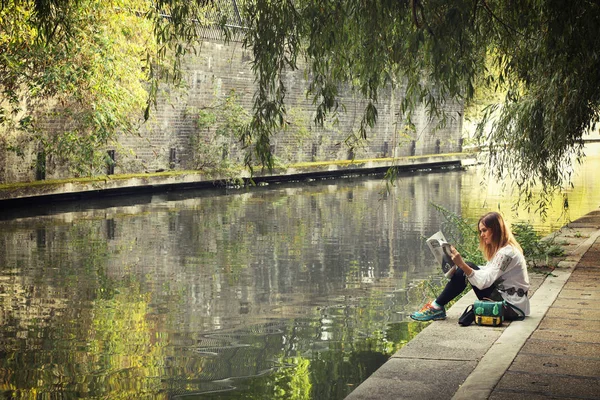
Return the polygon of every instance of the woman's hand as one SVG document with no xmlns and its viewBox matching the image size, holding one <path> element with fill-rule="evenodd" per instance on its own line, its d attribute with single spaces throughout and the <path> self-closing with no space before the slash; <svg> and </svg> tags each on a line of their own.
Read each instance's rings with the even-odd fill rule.
<svg viewBox="0 0 600 400">
<path fill-rule="evenodd" d="M 455 246 L 451 246 L 451 258 L 452 260 L 457 266 L 463 270 L 466 276 L 470 276 L 473 272 L 473 269 L 466 264 L 463 259 L 460 253 L 453 247 Z"/>
<path fill-rule="evenodd" d="M 460 254 L 453 245 L 452 247 L 451 245 L 451 258 L 453 262 L 457 265 L 464 264 L 464 260 L 463 260 L 461 255 Z"/>
</svg>

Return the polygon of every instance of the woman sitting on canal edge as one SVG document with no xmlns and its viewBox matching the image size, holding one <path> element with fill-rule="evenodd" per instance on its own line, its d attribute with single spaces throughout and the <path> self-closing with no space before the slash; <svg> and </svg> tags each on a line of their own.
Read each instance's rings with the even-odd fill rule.
<svg viewBox="0 0 600 400">
<path fill-rule="evenodd" d="M 412 314 L 411 318 L 418 321 L 440 320 L 446 318 L 445 305 L 462 293 L 469 281 L 478 299 L 490 299 L 496 301 L 504 300 L 522 310 L 526 317 L 530 312 L 529 300 L 527 294 L 530 287 L 527 266 L 522 249 L 499 213 L 491 212 L 482 216 L 478 222 L 479 242 L 479 248 L 487 261 L 486 265 L 481 268 L 470 262 L 466 263 L 456 249 L 452 247 L 452 259 L 458 268 L 446 285 L 441 294 L 433 301 L 427 304 L 419 311 Z M 505 308 L 505 319 L 512 320 L 520 316 L 510 307 Z"/>
</svg>

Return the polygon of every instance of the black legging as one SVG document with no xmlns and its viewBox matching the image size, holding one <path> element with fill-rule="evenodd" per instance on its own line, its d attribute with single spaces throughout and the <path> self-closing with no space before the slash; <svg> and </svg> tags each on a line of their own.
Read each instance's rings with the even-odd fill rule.
<svg viewBox="0 0 600 400">
<path fill-rule="evenodd" d="M 435 301 L 439 306 L 444 306 L 463 292 L 467 285 L 467 280 L 463 270 L 458 268 L 446 285 L 442 292 Z M 494 285 L 485 289 L 479 289 L 472 285 L 473 290 L 476 294 L 477 298 L 481 300 L 485 298 L 491 299 L 497 301 L 501 301 L 503 296 L 496 290 Z M 479 270 L 478 266 L 471 262 L 465 263 L 475 270 Z"/>
</svg>

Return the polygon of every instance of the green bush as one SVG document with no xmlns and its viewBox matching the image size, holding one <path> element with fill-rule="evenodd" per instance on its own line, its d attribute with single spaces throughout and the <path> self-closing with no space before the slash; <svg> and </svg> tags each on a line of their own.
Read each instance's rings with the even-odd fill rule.
<svg viewBox="0 0 600 400">
<path fill-rule="evenodd" d="M 463 259 L 471 261 L 478 265 L 485 265 L 485 260 L 478 248 L 479 244 L 478 232 L 476 227 L 477 221 L 470 222 L 453 212 L 433 203 L 433 206 L 444 218 L 441 228 L 447 240 L 453 244 L 461 254 Z M 562 256 L 564 252 L 561 247 L 556 244 L 551 240 L 545 241 L 541 237 L 534 229 L 532 225 L 526 222 L 519 222 L 511 225 L 511 229 L 516 239 L 522 247 L 528 266 L 533 267 L 543 264 L 547 264 L 550 257 Z"/>
</svg>

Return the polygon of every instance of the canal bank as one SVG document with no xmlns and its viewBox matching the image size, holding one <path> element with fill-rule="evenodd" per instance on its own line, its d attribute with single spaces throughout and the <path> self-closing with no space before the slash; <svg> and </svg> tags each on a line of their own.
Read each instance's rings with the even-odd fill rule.
<svg viewBox="0 0 600 400">
<path fill-rule="evenodd" d="M 25 206 L 33 204 L 43 204 L 56 201 L 73 201 L 114 196 L 124 196 L 145 193 L 155 193 L 175 191 L 205 189 L 253 184 L 261 185 L 310 179 L 325 179 L 356 175 L 384 174 L 391 167 L 395 167 L 399 173 L 408 173 L 421 170 L 431 170 L 457 168 L 475 164 L 475 153 L 464 152 L 408 157 L 318 162 L 310 162 L 275 168 L 271 171 L 256 169 L 252 174 L 247 170 L 231 170 L 209 173 L 201 171 L 161 171 L 143 174 L 111 175 L 63 180 L 52 180 L 0 185 L 0 207 L 4 208 Z"/>
<path fill-rule="evenodd" d="M 597 302 L 600 298 L 600 211 L 594 211 L 568 224 L 550 236 L 565 249 L 565 256 L 552 261 L 557 266 L 547 274 L 532 274 L 531 315 L 523 321 L 513 322 L 497 328 L 475 326 L 461 327 L 456 322 L 462 312 L 475 298 L 472 290 L 449 309 L 446 320 L 431 323 L 348 396 L 346 400 L 381 399 L 538 399 L 559 398 L 600 399 L 600 319 Z"/>
</svg>

